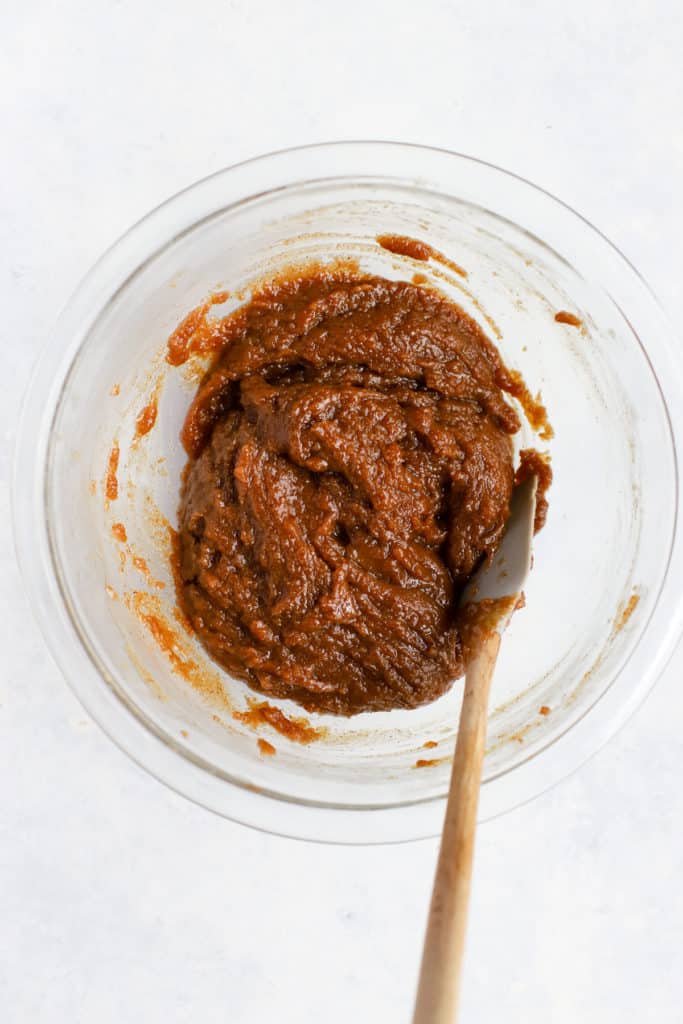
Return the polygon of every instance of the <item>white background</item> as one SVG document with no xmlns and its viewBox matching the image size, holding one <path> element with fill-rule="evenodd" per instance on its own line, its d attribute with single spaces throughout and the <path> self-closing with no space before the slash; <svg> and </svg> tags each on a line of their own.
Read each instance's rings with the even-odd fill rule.
<svg viewBox="0 0 683 1024">
<path fill-rule="evenodd" d="M 2 355 L 0 406 L 0 1019 L 4 1022 L 192 1024 L 276 1022 L 409 1022 L 436 843 L 369 849 L 325 848 L 261 835 L 213 816 L 171 793 L 128 761 L 86 718 L 44 649 L 21 589 L 9 535 L 9 466 L 19 402 L 30 366 L 63 302 L 102 249 L 159 200 L 224 165 L 276 148 L 335 138 L 378 137 L 437 144 L 494 161 L 550 189 L 592 220 L 637 264 L 675 318 L 679 312 L 683 258 L 683 19 L 677 0 L 461 3 L 298 0 L 294 2 L 4 0 L 0 17 L 0 312 Z M 471 1024 L 504 1020 L 529 1024 L 667 1024 L 681 1021 L 683 885 L 683 656 L 680 652 L 644 708 L 610 745 L 557 790 L 481 830 L 478 845 L 462 1021 Z"/>
</svg>

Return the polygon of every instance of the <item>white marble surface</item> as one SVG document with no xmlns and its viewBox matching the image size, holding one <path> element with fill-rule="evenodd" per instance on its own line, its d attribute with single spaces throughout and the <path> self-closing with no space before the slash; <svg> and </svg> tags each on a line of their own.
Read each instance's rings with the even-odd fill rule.
<svg viewBox="0 0 683 1024">
<path fill-rule="evenodd" d="M 4 3 L 0 31 L 0 292 L 2 323 L 0 626 L 0 1018 L 4 1022 L 192 1024 L 316 1021 L 408 1021 L 436 847 L 433 841 L 387 849 L 322 848 L 264 836 L 219 819 L 174 795 L 134 766 L 87 720 L 45 650 L 21 591 L 9 535 L 9 465 L 18 405 L 31 364 L 62 302 L 103 248 L 158 200 L 219 167 L 272 148 L 335 137 L 387 137 L 432 143 L 481 156 L 521 173 L 561 196 L 595 223 L 633 259 L 674 314 L 679 309 L 683 256 L 683 19 L 675 0 L 576 0 L 571 4 L 406 2 L 326 4 L 205 0 L 138 3 L 134 0 Z M 462 1020 L 474 1024 L 503 1019 L 533 1024 L 680 1022 L 683 994 L 680 949 L 683 909 L 683 700 L 681 651 L 642 710 L 608 747 L 557 790 L 480 831 Z"/>
</svg>

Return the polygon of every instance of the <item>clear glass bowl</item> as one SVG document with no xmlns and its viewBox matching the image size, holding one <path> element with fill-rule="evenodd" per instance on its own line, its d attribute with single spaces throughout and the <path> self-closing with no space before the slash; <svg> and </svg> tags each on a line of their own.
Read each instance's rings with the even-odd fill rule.
<svg viewBox="0 0 683 1024">
<path fill-rule="evenodd" d="M 509 173 L 470 158 L 425 148 L 385 143 L 338 143 L 275 153 L 222 171 L 169 200 L 137 224 L 102 257 L 66 307 L 31 380 L 19 433 L 15 479 L 15 527 L 19 556 L 35 611 L 56 659 L 80 700 L 113 740 L 157 778 L 210 809 L 252 826 L 307 839 L 348 842 L 397 841 L 439 833 L 462 686 L 426 708 L 342 719 L 307 715 L 325 734 L 311 745 L 296 744 L 265 727 L 260 734 L 277 748 L 276 756 L 261 756 L 253 729 L 233 716 L 253 693 L 218 670 L 175 620 L 166 520 L 174 522 L 183 456 L 177 436 L 201 367 L 172 368 L 163 360 L 167 336 L 185 314 L 217 289 L 229 289 L 228 305 L 242 301 L 253 283 L 288 264 L 352 255 L 364 269 L 408 280 L 417 270 L 463 305 L 495 338 L 508 365 L 521 371 L 533 391 L 541 390 L 556 434 L 549 446 L 555 475 L 547 528 L 539 535 L 525 610 L 517 614 L 506 636 L 494 683 L 481 809 L 483 819 L 505 811 L 551 786 L 592 754 L 625 720 L 661 672 L 681 632 L 683 552 L 677 517 L 680 483 L 676 464 L 683 426 L 682 363 L 673 332 L 648 288 L 627 261 L 590 224 L 553 197 Z M 380 249 L 374 237 L 387 231 L 425 239 L 467 270 L 467 280 L 437 264 L 418 264 Z M 136 416 L 154 391 L 158 393 L 158 422 L 144 438 L 134 441 Z M 105 481 L 114 444 L 119 446 L 118 499 L 106 500 Z M 186 682 L 188 673 L 207 690 L 224 688 L 228 703 L 216 704 Z M 581 329 L 554 321 L 555 311 L 568 310 L 582 319 Z M 116 522 L 126 525 L 126 545 L 111 534 Z M 277 702 L 290 716 L 301 712 L 288 702 Z M 539 443 L 527 427 L 521 443 Z M 438 762 L 416 769 L 418 759 Z"/>
</svg>

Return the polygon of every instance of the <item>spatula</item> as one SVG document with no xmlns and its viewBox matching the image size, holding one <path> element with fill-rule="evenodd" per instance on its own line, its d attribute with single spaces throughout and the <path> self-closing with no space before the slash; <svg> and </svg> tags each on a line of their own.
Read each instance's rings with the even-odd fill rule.
<svg viewBox="0 0 683 1024">
<path fill-rule="evenodd" d="M 522 592 L 531 563 L 536 498 L 537 478 L 532 476 L 514 490 L 506 532 L 496 553 L 475 575 L 463 593 L 462 604 L 480 603 L 482 627 L 478 631 L 478 642 L 466 667 L 465 686 L 441 843 L 428 920 L 413 1024 L 454 1024 L 456 1019 L 471 881 L 474 842 L 482 765 L 485 749 L 489 691 L 502 636 Z"/>
</svg>

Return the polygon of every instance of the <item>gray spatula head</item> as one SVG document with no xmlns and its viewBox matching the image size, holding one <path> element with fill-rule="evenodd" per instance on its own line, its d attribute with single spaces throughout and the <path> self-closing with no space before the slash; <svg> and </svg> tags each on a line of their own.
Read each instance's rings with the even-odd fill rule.
<svg viewBox="0 0 683 1024">
<path fill-rule="evenodd" d="M 515 597 L 521 594 L 531 565 L 532 557 L 532 544 L 536 503 L 537 478 L 535 474 L 515 488 L 510 505 L 510 514 L 502 540 L 493 557 L 485 562 L 470 580 L 463 593 L 460 605 Z M 502 628 L 510 617 L 506 616 Z"/>
</svg>

